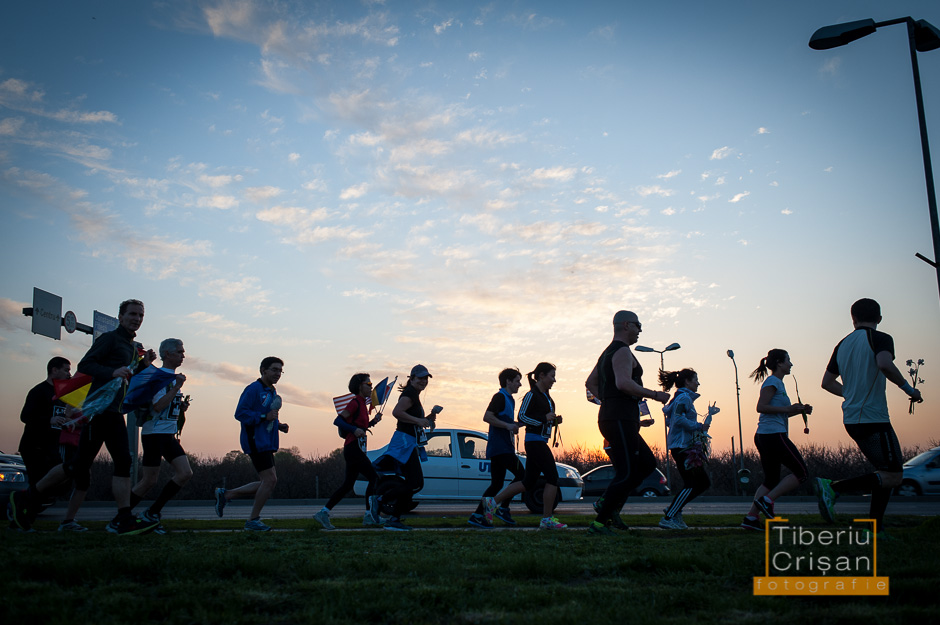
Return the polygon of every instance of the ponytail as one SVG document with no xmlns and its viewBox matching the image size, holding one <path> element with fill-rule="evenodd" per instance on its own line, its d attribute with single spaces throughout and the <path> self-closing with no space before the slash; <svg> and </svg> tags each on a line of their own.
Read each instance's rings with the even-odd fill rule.
<svg viewBox="0 0 940 625">
<path fill-rule="evenodd" d="M 674 386 L 677 388 L 684 388 L 686 385 L 697 373 L 691 368 L 686 368 L 679 371 L 673 372 L 667 372 L 663 370 L 659 370 L 659 381 L 664 391 L 667 391 Z"/>
<path fill-rule="evenodd" d="M 757 383 L 761 382 L 778 367 L 780 363 L 787 359 L 788 351 L 777 348 L 769 351 L 766 357 L 762 358 L 757 368 L 751 373 L 749 377 L 753 378 Z"/>
<path fill-rule="evenodd" d="M 538 379 L 549 372 L 556 369 L 555 365 L 547 362 L 540 362 L 533 371 L 526 374 L 529 384 L 531 390 L 535 390 Z"/>
</svg>

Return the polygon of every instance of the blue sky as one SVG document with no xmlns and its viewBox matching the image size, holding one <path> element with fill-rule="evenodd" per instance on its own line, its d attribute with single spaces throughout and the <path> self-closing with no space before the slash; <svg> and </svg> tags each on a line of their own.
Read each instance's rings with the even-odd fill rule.
<svg viewBox="0 0 940 625">
<path fill-rule="evenodd" d="M 879 299 L 900 360 L 924 357 L 925 403 L 910 417 L 901 391 L 888 390 L 893 419 L 903 444 L 920 446 L 938 438 L 931 370 L 940 364 L 940 308 L 935 273 L 913 253 L 933 257 L 906 31 L 895 25 L 835 51 L 813 52 L 806 43 L 819 26 L 870 17 L 881 20 L 908 15 L 940 25 L 940 11 L 934 2 L 647 3 L 181 2 L 130 3 L 3 4 L 0 28 L 0 191 L 5 219 L 0 259 L 8 269 L 0 286 L 0 348 L 3 352 L 1 450 L 14 449 L 21 431 L 16 413 L 50 357 L 61 353 L 77 364 L 91 339 L 63 333 L 62 342 L 32 335 L 21 308 L 30 305 L 33 286 L 52 292 L 86 324 L 95 309 L 115 314 L 118 302 L 132 296 L 147 303 L 140 339 L 153 348 L 169 336 L 184 340 L 193 409 L 183 443 L 192 452 L 218 456 L 238 446 L 234 404 L 265 355 L 285 359 L 283 418 L 293 429 L 281 442 L 312 455 L 337 448 L 329 403 L 356 371 L 402 377 L 419 361 L 434 374 L 425 402 L 442 404 L 445 424 L 478 427 L 501 368 L 514 365 L 527 372 L 544 359 L 559 366 L 554 396 L 565 419 L 565 443 L 599 446 L 594 409 L 583 399 L 583 382 L 609 338 L 612 312 L 634 309 L 645 325 L 639 343 L 659 348 L 677 340 L 683 348 L 666 356 L 666 368 L 695 367 L 703 396 L 724 409 L 711 430 L 720 449 L 737 436 L 733 368 L 724 352 L 734 349 L 740 371 L 745 444 L 751 447 L 757 387 L 744 379 L 770 347 L 790 350 L 802 397 L 817 407 L 810 438 L 793 428 L 798 443 L 847 444 L 837 401 L 818 388 L 834 343 L 851 330 L 848 308 L 859 296 Z M 940 132 L 940 50 L 919 55 L 929 129 Z M 658 356 L 639 355 L 651 387 Z M 378 427 L 374 445 L 385 444 L 392 419 Z M 646 438 L 662 445 L 661 420 Z"/>
</svg>

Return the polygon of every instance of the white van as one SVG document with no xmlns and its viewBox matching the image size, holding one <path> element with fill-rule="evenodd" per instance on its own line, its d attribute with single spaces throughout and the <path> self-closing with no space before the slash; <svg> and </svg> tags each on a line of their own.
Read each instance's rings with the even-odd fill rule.
<svg viewBox="0 0 940 625">
<path fill-rule="evenodd" d="M 442 499 L 475 501 L 479 500 L 490 482 L 490 463 L 485 457 L 487 434 L 476 430 L 439 428 L 428 434 L 427 459 L 421 466 L 424 476 L 424 488 L 414 496 L 415 501 Z M 557 463 L 559 479 L 559 490 L 555 505 L 560 501 L 580 501 L 583 482 L 577 470 L 569 465 Z M 523 493 L 521 497 L 530 511 L 541 514 L 542 508 L 544 481 L 540 480 L 535 491 Z M 368 483 L 360 478 L 354 485 L 355 495 L 364 496 Z M 387 446 L 367 452 L 369 459 L 373 461 L 384 454 Z M 525 455 L 520 453 L 520 460 L 525 464 Z M 507 474 L 507 485 L 513 475 Z"/>
</svg>

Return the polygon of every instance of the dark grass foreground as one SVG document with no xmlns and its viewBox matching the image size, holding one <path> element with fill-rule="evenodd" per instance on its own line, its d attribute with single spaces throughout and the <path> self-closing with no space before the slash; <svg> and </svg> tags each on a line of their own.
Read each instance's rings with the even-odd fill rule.
<svg viewBox="0 0 940 625">
<path fill-rule="evenodd" d="M 936 622 L 940 518 L 892 517 L 891 540 L 879 542 L 878 574 L 890 576 L 890 597 L 753 597 L 752 578 L 764 574 L 764 535 L 733 528 L 676 532 L 640 529 L 607 537 L 590 536 L 584 531 L 465 531 L 463 523 L 453 522 L 462 531 L 415 531 L 407 534 L 373 530 L 331 533 L 313 529 L 309 521 L 277 521 L 277 528 L 298 530 L 259 534 L 186 530 L 234 528 L 233 522 L 178 522 L 170 535 L 123 537 L 106 534 L 101 523 L 85 534 L 58 534 L 51 522 L 29 535 L 5 530 L 0 533 L 0 555 L 4 568 L 0 589 L 0 622 L 5 624 L 244 623 L 361 623 L 570 623 L 594 625 L 601 623 L 853 623 L 903 624 Z M 701 526 L 736 525 L 740 517 L 695 517 L 687 520 Z M 419 528 L 447 528 L 452 519 L 408 519 Z M 632 515 L 624 519 L 632 526 L 652 527 L 659 518 Z M 818 516 L 790 520 L 818 528 Z M 584 528 L 585 517 L 564 517 L 564 521 Z"/>
</svg>

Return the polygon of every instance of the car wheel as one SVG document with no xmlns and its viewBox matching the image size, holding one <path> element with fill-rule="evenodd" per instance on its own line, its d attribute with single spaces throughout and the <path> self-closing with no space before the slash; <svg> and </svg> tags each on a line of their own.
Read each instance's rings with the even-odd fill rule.
<svg viewBox="0 0 940 625">
<path fill-rule="evenodd" d="M 523 501 L 530 512 L 541 515 L 543 513 L 544 495 L 544 484 L 539 484 L 535 490 L 531 493 L 527 492 L 523 492 Z M 556 508 L 561 499 L 560 488 L 556 493 L 555 501 L 552 507 L 552 512 Z"/>
<path fill-rule="evenodd" d="M 394 515 L 394 500 L 386 501 L 385 495 L 404 481 L 401 477 L 395 475 L 389 476 L 380 476 L 375 488 L 374 495 L 382 497 L 381 512 L 387 515 Z"/>
<path fill-rule="evenodd" d="M 918 485 L 914 482 L 909 481 L 901 484 L 897 489 L 897 494 L 903 496 L 917 496 L 921 494 Z"/>
<path fill-rule="evenodd" d="M 640 496 L 647 498 L 658 497 L 659 493 L 654 489 L 650 488 L 646 488 L 640 492 Z"/>
</svg>

